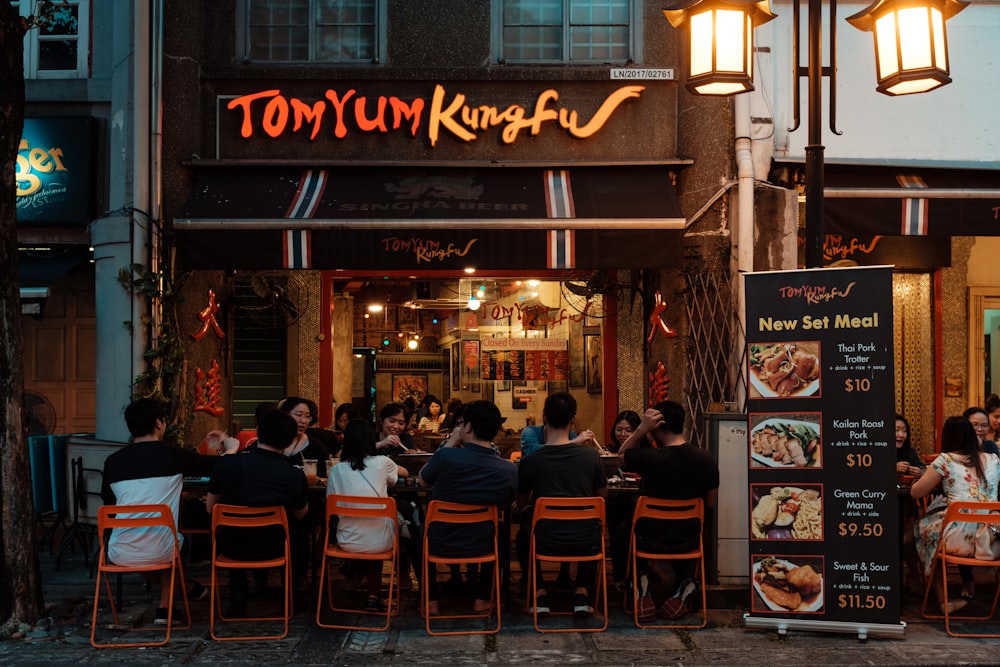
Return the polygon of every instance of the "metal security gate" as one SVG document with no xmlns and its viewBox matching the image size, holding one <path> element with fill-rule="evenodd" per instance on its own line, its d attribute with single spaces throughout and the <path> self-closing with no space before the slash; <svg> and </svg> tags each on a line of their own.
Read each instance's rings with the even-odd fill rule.
<svg viewBox="0 0 1000 667">
<path fill-rule="evenodd" d="M 727 273 L 700 272 L 685 274 L 688 297 L 685 308 L 691 329 L 690 346 L 687 357 L 690 382 L 686 395 L 688 412 L 693 424 L 690 441 L 701 447 L 708 447 L 704 418 L 706 413 L 719 411 L 727 404 L 735 406 L 736 411 L 742 411 L 746 393 L 746 379 L 741 371 L 745 361 L 746 348 L 739 321 L 739 300 L 733 277 Z"/>
</svg>

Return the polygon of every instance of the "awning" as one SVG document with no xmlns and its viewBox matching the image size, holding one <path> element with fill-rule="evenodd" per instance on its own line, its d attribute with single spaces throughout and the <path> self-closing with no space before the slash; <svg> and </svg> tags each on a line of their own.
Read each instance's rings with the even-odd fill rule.
<svg viewBox="0 0 1000 667">
<path fill-rule="evenodd" d="M 20 288 L 47 288 L 80 265 L 90 261 L 92 253 L 88 245 L 82 244 L 56 244 L 43 247 L 20 247 L 18 255 L 18 276 Z"/>
<path fill-rule="evenodd" d="M 824 196 L 826 233 L 865 236 L 888 235 L 959 236 L 1000 236 L 1000 170 L 953 170 L 894 167 L 873 167 L 826 165 Z"/>
<path fill-rule="evenodd" d="M 196 190 L 175 219 L 179 265 L 187 269 L 215 268 L 416 269 L 459 269 L 468 266 L 498 269 L 644 268 L 680 261 L 679 231 L 685 227 L 667 166 L 626 166 L 555 169 L 512 167 L 482 168 L 390 168 L 372 167 L 294 170 L 272 168 L 202 169 Z"/>
</svg>

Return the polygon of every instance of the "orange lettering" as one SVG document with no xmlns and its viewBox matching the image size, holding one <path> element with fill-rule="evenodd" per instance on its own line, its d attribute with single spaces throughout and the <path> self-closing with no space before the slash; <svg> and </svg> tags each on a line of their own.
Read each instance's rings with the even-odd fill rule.
<svg viewBox="0 0 1000 667">
<path fill-rule="evenodd" d="M 389 103 L 393 110 L 393 129 L 399 128 L 401 123 L 402 117 L 412 121 L 411 130 L 411 135 L 415 137 L 420 121 L 420 117 L 423 111 L 424 103 L 423 99 L 415 99 L 411 105 L 407 104 L 394 96 L 390 98 Z"/>
<path fill-rule="evenodd" d="M 287 101 L 284 97 L 279 95 L 268 102 L 265 108 L 262 124 L 265 133 L 272 137 L 278 137 L 284 130 L 287 124 L 289 113 L 289 106 Z"/>
<path fill-rule="evenodd" d="M 355 120 L 359 128 L 363 131 L 373 131 L 377 129 L 383 133 L 388 132 L 384 122 L 384 116 L 387 99 L 383 96 L 378 97 L 376 118 L 369 120 L 365 115 L 366 97 L 362 96 L 355 99 Z"/>
<path fill-rule="evenodd" d="M 445 92 L 444 87 L 437 83 L 433 95 L 429 121 L 429 137 L 431 147 L 435 146 L 438 139 L 439 125 L 443 125 L 460 139 L 470 142 L 475 139 L 476 135 L 460 125 L 452 117 L 465 102 L 465 97 L 462 93 L 457 94 L 454 100 L 446 109 L 442 110 Z"/>
<path fill-rule="evenodd" d="M 613 93 L 605 100 L 589 122 L 582 128 L 577 127 L 577 114 L 574 110 L 567 118 L 560 114 L 560 125 L 569 131 L 572 136 L 579 138 L 588 138 L 597 132 L 607 121 L 616 108 L 628 99 L 637 98 L 646 88 L 642 86 L 624 86 Z"/>
<path fill-rule="evenodd" d="M 232 110 L 241 107 L 243 114 L 243 120 L 241 126 L 241 136 L 245 138 L 251 137 L 253 133 L 253 126 L 250 113 L 250 106 L 253 101 L 264 98 L 280 95 L 280 90 L 269 90 L 238 97 L 230 101 L 227 105 L 227 109 Z"/>
<path fill-rule="evenodd" d="M 298 132 L 302 126 L 303 121 L 312 124 L 312 131 L 310 135 L 310 140 L 314 140 L 320 130 L 322 117 L 326 107 L 324 101 L 316 101 L 312 108 L 297 98 L 292 98 L 290 102 L 294 115 L 294 120 L 293 131 Z"/>
<path fill-rule="evenodd" d="M 344 107 L 349 99 L 355 94 L 355 90 L 351 89 L 344 95 L 342 99 L 338 96 L 337 92 L 332 90 L 327 90 L 325 94 L 326 98 L 333 104 L 336 114 L 335 136 L 338 138 L 346 137 L 347 131 L 344 121 Z"/>
</svg>

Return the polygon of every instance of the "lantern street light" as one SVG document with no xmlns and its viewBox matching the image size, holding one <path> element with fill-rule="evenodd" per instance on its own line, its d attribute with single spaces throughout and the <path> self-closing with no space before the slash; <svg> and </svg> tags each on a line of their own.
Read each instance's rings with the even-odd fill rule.
<svg viewBox="0 0 1000 667">
<path fill-rule="evenodd" d="M 948 61 L 945 22 L 967 6 L 969 0 L 876 0 L 871 6 L 847 19 L 854 27 L 874 33 L 879 92 L 892 96 L 930 91 L 951 82 Z M 692 93 L 707 95 L 732 95 L 752 90 L 753 28 L 776 17 L 767 8 L 767 0 L 678 0 L 662 11 L 674 27 L 689 26 L 690 74 L 687 86 Z M 804 76 L 808 81 L 808 139 L 806 149 L 806 186 L 805 259 L 807 267 L 821 267 L 824 238 L 824 147 L 822 143 L 821 81 L 824 76 L 830 77 L 830 131 L 840 134 L 836 127 L 836 0 L 828 0 L 830 20 L 830 66 L 822 65 L 822 0 L 808 0 L 808 67 L 799 67 L 800 0 L 793 0 L 793 28 L 794 122 L 793 131 L 799 127 L 799 79 Z M 732 46 L 732 55 L 722 50 Z"/>
</svg>

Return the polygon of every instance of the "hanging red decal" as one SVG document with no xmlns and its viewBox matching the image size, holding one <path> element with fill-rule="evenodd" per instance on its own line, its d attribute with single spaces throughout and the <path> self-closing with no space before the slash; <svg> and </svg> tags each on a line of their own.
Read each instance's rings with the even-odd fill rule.
<svg viewBox="0 0 1000 667">
<path fill-rule="evenodd" d="M 219 339 L 225 339 L 225 333 L 220 326 L 215 316 L 219 309 L 213 290 L 208 290 L 208 305 L 198 313 L 198 318 L 202 323 L 201 328 L 190 336 L 196 341 L 199 341 L 207 335 L 209 328 L 213 329 Z"/>
<path fill-rule="evenodd" d="M 218 417 L 225 413 L 225 409 L 219 405 L 222 393 L 221 380 L 221 370 L 216 360 L 212 360 L 208 375 L 200 368 L 196 368 L 195 398 L 193 411 L 203 411 Z"/>
<path fill-rule="evenodd" d="M 655 291 L 655 305 L 652 313 L 650 317 L 651 329 L 647 339 L 648 344 L 652 343 L 658 331 L 662 331 L 663 335 L 667 337 L 675 337 L 679 334 L 662 320 L 662 314 L 668 309 L 668 304 L 662 300 L 662 296 L 660 291 Z"/>
</svg>

